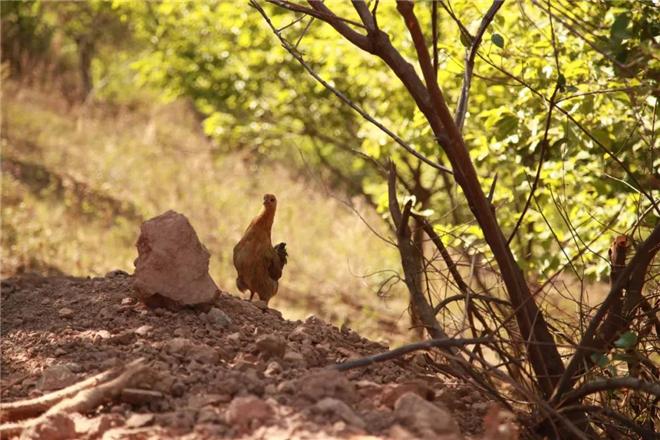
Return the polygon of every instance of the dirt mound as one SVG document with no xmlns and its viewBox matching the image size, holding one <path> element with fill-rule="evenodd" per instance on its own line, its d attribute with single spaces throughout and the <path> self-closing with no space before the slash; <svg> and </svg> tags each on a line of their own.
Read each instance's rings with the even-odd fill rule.
<svg viewBox="0 0 660 440">
<path fill-rule="evenodd" d="M 2 280 L 2 402 L 8 402 L 38 396 L 75 383 L 113 367 L 124 365 L 141 357 L 148 359 L 153 375 L 143 386 L 153 391 L 153 398 L 123 394 L 115 403 L 100 407 L 85 417 L 72 417 L 78 438 L 150 438 L 155 437 L 218 438 L 344 438 L 369 434 L 381 438 L 461 438 L 454 427 L 457 421 L 463 436 L 476 436 L 489 403 L 466 385 L 445 382 L 425 361 L 424 353 L 343 373 L 326 367 L 345 360 L 382 351 L 388 348 L 363 338 L 348 328 L 338 329 L 314 317 L 295 322 L 284 320 L 278 311 L 222 293 L 210 310 L 149 308 L 131 298 L 132 278 L 119 270 L 102 278 L 44 277 L 29 275 Z"/>
</svg>

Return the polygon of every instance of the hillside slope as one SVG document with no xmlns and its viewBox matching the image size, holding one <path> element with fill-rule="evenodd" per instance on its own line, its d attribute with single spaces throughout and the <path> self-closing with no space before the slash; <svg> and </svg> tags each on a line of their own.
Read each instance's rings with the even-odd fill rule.
<svg viewBox="0 0 660 440">
<path fill-rule="evenodd" d="M 136 387 L 153 390 L 155 397 L 139 400 L 122 393 L 113 404 L 100 406 L 86 417 L 68 416 L 56 423 L 76 432 L 76 438 L 215 438 L 330 438 L 397 439 L 432 438 L 450 440 L 474 437 L 481 429 L 481 420 L 490 405 L 474 390 L 451 379 L 444 379 L 424 354 L 410 354 L 400 359 L 342 373 L 326 368 L 345 359 L 383 351 L 386 347 L 368 340 L 347 328 L 339 329 L 313 316 L 303 321 L 286 321 L 276 309 L 262 310 L 253 303 L 223 293 L 208 313 L 189 309 L 175 311 L 148 308 L 131 297 L 131 277 L 116 271 L 105 277 L 90 278 L 23 276 L 2 281 L 2 399 L 3 403 L 41 395 L 141 357 L 149 361 L 149 370 Z"/>
<path fill-rule="evenodd" d="M 185 103 L 162 104 L 138 101 L 127 104 L 95 103 L 71 108 L 60 98 L 7 81 L 3 82 L 2 129 L 2 276 L 24 271 L 80 276 L 99 275 L 115 268 L 133 272 L 134 246 L 141 221 L 171 209 L 186 214 L 211 254 L 211 275 L 224 290 L 235 291 L 231 250 L 260 206 L 263 192 L 274 192 L 280 201 L 273 233 L 274 241 L 286 241 L 290 257 L 278 294 L 270 304 L 294 320 L 312 313 L 338 325 L 347 324 L 365 335 L 390 343 L 408 338 L 405 293 L 400 283 L 383 295 L 377 293 L 381 284 L 400 268 L 396 251 L 374 235 L 360 218 L 341 201 L 345 196 L 330 193 L 319 178 L 309 173 L 306 179 L 292 174 L 281 164 L 255 159 L 246 153 L 221 154 L 202 134 L 198 124 Z M 386 225 L 358 200 L 347 200 L 379 232 L 387 236 Z"/>
</svg>

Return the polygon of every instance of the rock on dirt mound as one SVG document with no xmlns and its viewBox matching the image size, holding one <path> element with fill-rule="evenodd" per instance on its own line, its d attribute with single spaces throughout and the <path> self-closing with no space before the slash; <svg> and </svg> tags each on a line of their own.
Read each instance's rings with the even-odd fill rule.
<svg viewBox="0 0 660 440">
<path fill-rule="evenodd" d="M 411 360 L 411 356 L 341 373 L 327 366 L 353 358 L 386 350 L 385 346 L 366 340 L 347 328 L 341 330 L 314 317 L 294 322 L 283 319 L 280 313 L 221 292 L 213 302 L 214 311 L 205 313 L 192 307 L 174 311 L 163 308 L 152 309 L 132 298 L 133 277 L 115 272 L 107 278 L 43 278 L 35 276 L 5 279 L 2 283 L 2 402 L 17 401 L 51 392 L 42 387 L 50 375 L 64 380 L 47 388 L 58 388 L 143 357 L 153 373 L 133 386 L 139 390 L 120 393 L 116 400 L 83 415 L 68 414 L 61 424 L 63 434 L 71 435 L 73 425 L 76 438 L 229 438 L 399 438 L 476 438 L 489 405 L 474 389 L 445 380 L 434 371 Z M 57 312 L 64 306 L 73 312 L 64 317 Z"/>
<path fill-rule="evenodd" d="M 134 285 L 138 299 L 146 300 L 155 295 L 159 295 L 179 303 L 187 305 L 211 302 L 219 290 L 208 272 L 210 254 L 200 241 L 193 227 L 185 216 L 171 210 L 143 223 L 137 243 L 138 256 L 135 262 L 135 280 Z"/>
</svg>

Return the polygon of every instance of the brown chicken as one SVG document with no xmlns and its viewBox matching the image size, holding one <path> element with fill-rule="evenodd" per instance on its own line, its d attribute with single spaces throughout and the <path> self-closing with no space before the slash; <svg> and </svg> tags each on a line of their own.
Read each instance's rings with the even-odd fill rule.
<svg viewBox="0 0 660 440">
<path fill-rule="evenodd" d="M 278 281 L 281 277 L 283 268 L 287 261 L 286 243 L 280 243 L 273 248 L 271 240 L 271 232 L 277 205 L 277 200 L 273 194 L 265 194 L 263 201 L 263 208 L 257 217 L 253 219 L 241 239 L 233 249 L 233 261 L 238 274 L 236 282 L 240 291 L 250 290 L 250 301 L 256 293 L 266 304 L 278 291 Z"/>
</svg>

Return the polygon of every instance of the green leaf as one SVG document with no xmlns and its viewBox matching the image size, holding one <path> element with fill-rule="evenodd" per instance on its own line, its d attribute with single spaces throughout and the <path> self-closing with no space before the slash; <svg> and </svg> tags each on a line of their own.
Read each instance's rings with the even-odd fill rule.
<svg viewBox="0 0 660 440">
<path fill-rule="evenodd" d="M 464 47 L 468 48 L 471 47 L 473 39 L 473 37 L 467 33 L 461 32 L 460 36 L 460 40 Z"/>
<path fill-rule="evenodd" d="M 637 334 L 631 331 L 627 331 L 620 336 L 614 343 L 616 347 L 625 349 L 633 347 L 637 342 Z"/>
<path fill-rule="evenodd" d="M 491 40 L 493 44 L 501 48 L 505 47 L 504 46 L 504 39 L 500 34 L 496 33 L 495 33 L 491 35 Z"/>
<path fill-rule="evenodd" d="M 566 84 L 566 79 L 564 75 L 563 74 L 559 74 L 557 81 L 557 85 L 560 91 L 564 91 Z"/>
<path fill-rule="evenodd" d="M 628 26 L 630 22 L 630 17 L 625 14 L 620 14 L 616 16 L 616 17 L 611 27 L 610 32 L 611 36 L 611 40 L 615 41 L 616 40 L 620 41 L 630 37 L 630 33 L 628 30 Z"/>
<path fill-rule="evenodd" d="M 591 360 L 600 367 L 604 368 L 608 365 L 609 361 L 609 360 L 606 354 L 602 353 L 593 353 L 591 356 Z"/>
</svg>

